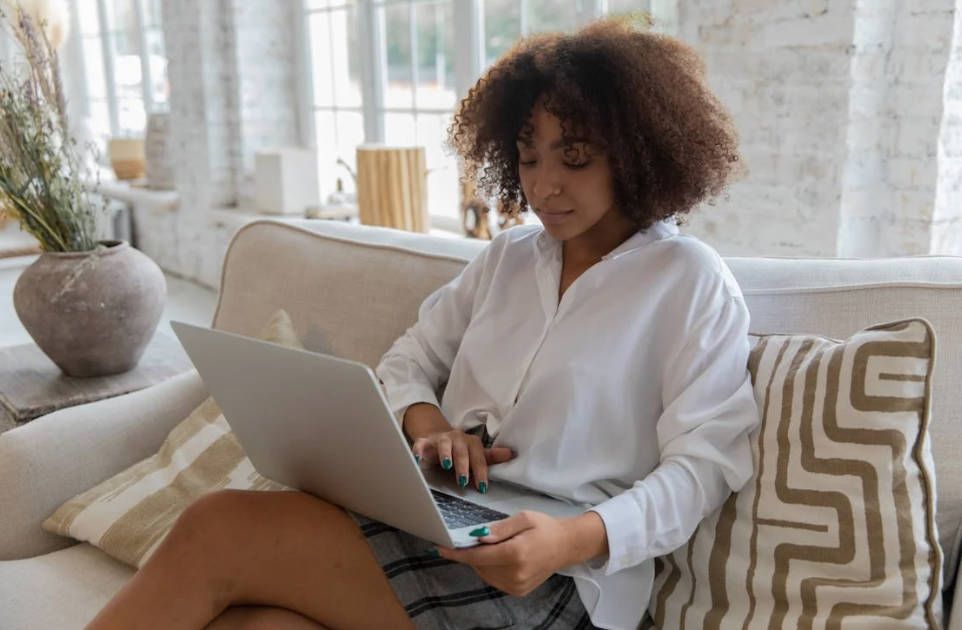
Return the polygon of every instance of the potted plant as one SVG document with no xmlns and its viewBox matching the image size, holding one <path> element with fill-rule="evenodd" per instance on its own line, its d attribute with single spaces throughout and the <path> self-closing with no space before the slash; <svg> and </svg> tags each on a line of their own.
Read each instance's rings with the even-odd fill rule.
<svg viewBox="0 0 962 630">
<path fill-rule="evenodd" d="M 0 205 L 39 241 L 42 253 L 20 276 L 14 288 L 14 307 L 22 323 L 42 351 L 69 376 L 85 377 L 112 374 L 129 370 L 137 364 L 157 326 L 166 298 L 166 284 L 160 268 L 149 258 L 123 241 L 98 240 L 98 229 L 106 207 L 103 201 L 95 202 L 84 187 L 89 178 L 80 155 L 91 147 L 79 147 L 69 132 L 57 53 L 41 25 L 19 6 L 13 19 L 2 13 L 3 26 L 11 32 L 23 56 L 14 63 L 0 62 Z"/>
</svg>

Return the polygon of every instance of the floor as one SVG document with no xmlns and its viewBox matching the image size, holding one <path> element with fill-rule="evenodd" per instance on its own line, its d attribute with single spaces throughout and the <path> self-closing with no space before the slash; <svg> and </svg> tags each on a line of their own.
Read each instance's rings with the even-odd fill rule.
<svg viewBox="0 0 962 630">
<path fill-rule="evenodd" d="M 171 319 L 207 326 L 211 323 L 217 300 L 216 292 L 190 281 L 175 277 L 167 274 L 168 303 L 158 328 L 173 336 L 169 323 Z M 20 322 L 13 307 L 13 290 L 17 279 L 24 268 L 34 260 L 36 256 L 0 259 L 0 347 L 31 342 L 31 338 Z"/>
</svg>

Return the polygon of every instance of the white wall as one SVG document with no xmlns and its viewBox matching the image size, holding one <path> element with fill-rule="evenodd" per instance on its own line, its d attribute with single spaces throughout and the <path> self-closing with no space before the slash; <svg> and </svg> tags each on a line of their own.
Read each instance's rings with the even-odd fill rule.
<svg viewBox="0 0 962 630">
<path fill-rule="evenodd" d="M 939 175 L 938 142 L 943 128 L 943 96 L 947 65 L 960 54 L 952 45 L 954 0 L 818 0 L 784 3 L 759 0 L 680 1 L 679 37 L 696 47 L 707 60 L 709 82 L 735 116 L 749 176 L 731 187 L 729 197 L 693 215 L 690 230 L 714 244 L 722 253 L 748 255 L 882 256 L 930 253 L 930 241 L 947 226 L 934 212 Z"/>
</svg>

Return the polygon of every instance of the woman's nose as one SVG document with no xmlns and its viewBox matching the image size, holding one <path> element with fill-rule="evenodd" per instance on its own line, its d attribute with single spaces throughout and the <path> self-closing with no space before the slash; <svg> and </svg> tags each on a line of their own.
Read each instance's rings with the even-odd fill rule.
<svg viewBox="0 0 962 630">
<path fill-rule="evenodd" d="M 548 167 L 538 165 L 533 186 L 533 190 L 537 202 L 541 202 L 550 198 L 560 193 L 561 188 L 560 179 L 556 170 Z"/>
</svg>

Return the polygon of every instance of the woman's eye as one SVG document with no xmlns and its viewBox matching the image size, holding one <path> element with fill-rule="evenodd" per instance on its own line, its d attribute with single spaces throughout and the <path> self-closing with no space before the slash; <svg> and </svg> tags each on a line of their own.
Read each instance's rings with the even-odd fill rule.
<svg viewBox="0 0 962 630">
<path fill-rule="evenodd" d="M 520 163 L 519 164 L 523 166 L 530 166 L 535 164 L 537 160 L 528 160 L 526 161 L 522 160 L 518 162 Z"/>
<path fill-rule="evenodd" d="M 570 169 L 576 169 L 574 170 L 585 168 L 590 162 L 589 160 L 585 160 L 580 162 L 565 162 L 565 166 Z"/>
</svg>

